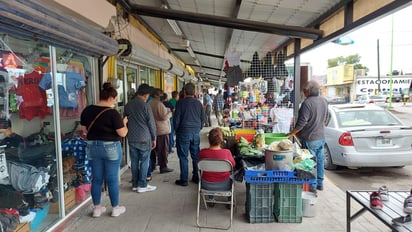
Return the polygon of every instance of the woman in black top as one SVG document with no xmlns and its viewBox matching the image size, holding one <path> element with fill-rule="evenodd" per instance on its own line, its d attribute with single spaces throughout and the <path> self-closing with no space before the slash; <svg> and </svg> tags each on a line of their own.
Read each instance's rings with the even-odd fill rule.
<svg viewBox="0 0 412 232">
<path fill-rule="evenodd" d="M 120 164 L 122 157 L 121 138 L 126 136 L 128 131 L 126 125 L 128 121 L 127 117 L 122 119 L 121 115 L 113 107 L 117 100 L 117 91 L 112 87 L 110 83 L 105 83 L 100 93 L 100 101 L 95 105 L 90 105 L 85 108 L 81 115 L 81 129 L 87 136 L 88 142 L 87 153 L 92 169 L 92 186 L 91 193 L 94 206 L 93 213 L 93 217 L 99 217 L 106 211 L 105 207 L 100 205 L 103 180 L 106 181 L 112 207 L 112 212 L 111 216 L 115 217 L 118 216 L 126 211 L 125 207 L 119 205 L 119 186 L 118 179 Z"/>
</svg>

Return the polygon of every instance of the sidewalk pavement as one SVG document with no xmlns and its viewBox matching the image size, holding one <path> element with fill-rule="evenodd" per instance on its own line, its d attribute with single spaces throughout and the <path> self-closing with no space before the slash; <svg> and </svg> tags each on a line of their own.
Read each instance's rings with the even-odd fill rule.
<svg viewBox="0 0 412 232">
<path fill-rule="evenodd" d="M 387 109 L 391 110 L 389 111 L 394 111 L 400 113 L 411 113 L 412 115 L 412 102 L 408 102 L 404 103 L 402 102 L 398 102 L 400 103 L 392 103 L 392 107 Z"/>
<path fill-rule="evenodd" d="M 108 196 L 104 196 L 103 205 L 107 205 L 107 212 L 99 218 L 91 218 L 92 207 L 90 198 L 89 206 L 80 210 L 72 220 L 66 224 L 65 232 L 117 231 L 156 232 L 174 231 L 178 232 L 203 231 L 219 231 L 208 229 L 199 229 L 196 225 L 197 185 L 190 182 L 188 187 L 182 187 L 174 184 L 175 180 L 179 178 L 179 161 L 175 152 L 169 157 L 169 167 L 174 169 L 173 173 L 159 174 L 158 168 L 153 174 L 153 179 L 150 184 L 158 187 L 156 191 L 143 193 L 136 193 L 131 190 L 131 173 L 130 169 L 126 170 L 121 177 L 120 198 L 121 202 L 127 209 L 126 213 L 116 218 L 110 216 L 111 208 Z M 317 232 L 346 231 L 346 194 L 326 177 L 324 191 L 318 191 L 315 217 L 303 217 L 302 223 L 258 223 L 252 224 L 248 222 L 245 212 L 245 201 L 246 191 L 245 182 L 235 182 L 236 207 L 233 224 L 229 231 L 274 231 Z M 370 213 L 366 212 L 355 220 L 352 224 L 352 232 L 370 232 L 391 231 Z M 216 222 L 222 225 L 229 221 L 229 211 L 223 206 L 218 206 L 208 210 L 207 217 L 201 216 L 210 223 Z M 211 127 L 202 129 L 201 136 L 201 147 L 207 147 L 207 133 Z M 361 207 L 352 200 L 352 212 Z M 203 208 L 200 215 L 206 215 Z"/>
</svg>

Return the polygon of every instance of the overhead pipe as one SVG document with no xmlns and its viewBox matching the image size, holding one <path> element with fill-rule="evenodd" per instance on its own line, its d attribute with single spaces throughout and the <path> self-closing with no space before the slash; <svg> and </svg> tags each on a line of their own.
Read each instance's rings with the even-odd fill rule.
<svg viewBox="0 0 412 232">
<path fill-rule="evenodd" d="M 316 40 L 323 36 L 323 31 L 318 29 L 295 26 L 292 26 L 277 24 L 253 21 L 241 19 L 202 14 L 195 12 L 188 12 L 170 9 L 166 9 L 158 7 L 145 6 L 136 4 L 130 4 L 130 13 L 134 14 L 175 20 L 201 24 L 231 28 L 249 31 L 282 35 L 294 38 L 306 38 Z"/>
<path fill-rule="evenodd" d="M 75 19 L 70 18 L 66 16 L 57 14 L 59 11 L 50 4 L 46 5 L 40 2 L 32 0 L 16 0 L 12 1 L 6 0 L 0 0 L 0 18 L 3 28 L 9 26 L 14 29 L 10 32 L 15 33 L 26 38 L 34 39 L 38 41 L 43 42 L 56 46 L 69 49 L 73 48 L 77 51 L 83 51 L 84 53 L 96 56 L 105 55 L 113 55 L 117 53 L 118 49 L 117 41 L 105 35 L 101 32 Z"/>
</svg>

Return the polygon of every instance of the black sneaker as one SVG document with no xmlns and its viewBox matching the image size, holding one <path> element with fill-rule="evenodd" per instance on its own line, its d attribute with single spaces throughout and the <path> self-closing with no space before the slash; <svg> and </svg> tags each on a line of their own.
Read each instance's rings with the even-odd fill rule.
<svg viewBox="0 0 412 232">
<path fill-rule="evenodd" d="M 396 218 L 392 219 L 392 222 L 395 224 L 400 225 L 411 222 L 411 215 L 405 215 L 407 216 L 403 216 Z"/>
<path fill-rule="evenodd" d="M 310 187 L 310 192 L 315 193 L 313 194 L 317 194 L 317 189 L 311 188 Z"/>
<path fill-rule="evenodd" d="M 160 172 L 161 174 L 166 173 L 172 172 L 175 170 L 165 167 L 167 168 L 160 169 Z"/>
<path fill-rule="evenodd" d="M 186 181 L 180 180 L 176 180 L 175 183 L 176 185 L 183 186 L 188 186 L 188 182 Z"/>
<path fill-rule="evenodd" d="M 200 183 L 199 182 L 199 178 L 197 177 L 192 177 L 191 182 L 195 183 L 196 184 Z"/>
<path fill-rule="evenodd" d="M 323 191 L 323 186 L 317 186 L 316 189 L 320 191 Z"/>
</svg>

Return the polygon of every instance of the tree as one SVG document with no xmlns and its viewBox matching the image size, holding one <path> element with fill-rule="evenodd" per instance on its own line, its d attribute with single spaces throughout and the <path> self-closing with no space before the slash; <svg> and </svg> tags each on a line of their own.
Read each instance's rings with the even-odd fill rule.
<svg viewBox="0 0 412 232">
<path fill-rule="evenodd" d="M 353 64 L 355 70 L 360 69 L 365 69 L 366 73 L 370 70 L 365 66 L 359 63 L 361 58 L 358 54 L 350 55 L 346 57 L 340 56 L 335 58 L 329 59 L 328 60 L 328 68 L 335 67 L 340 65 Z"/>
</svg>

